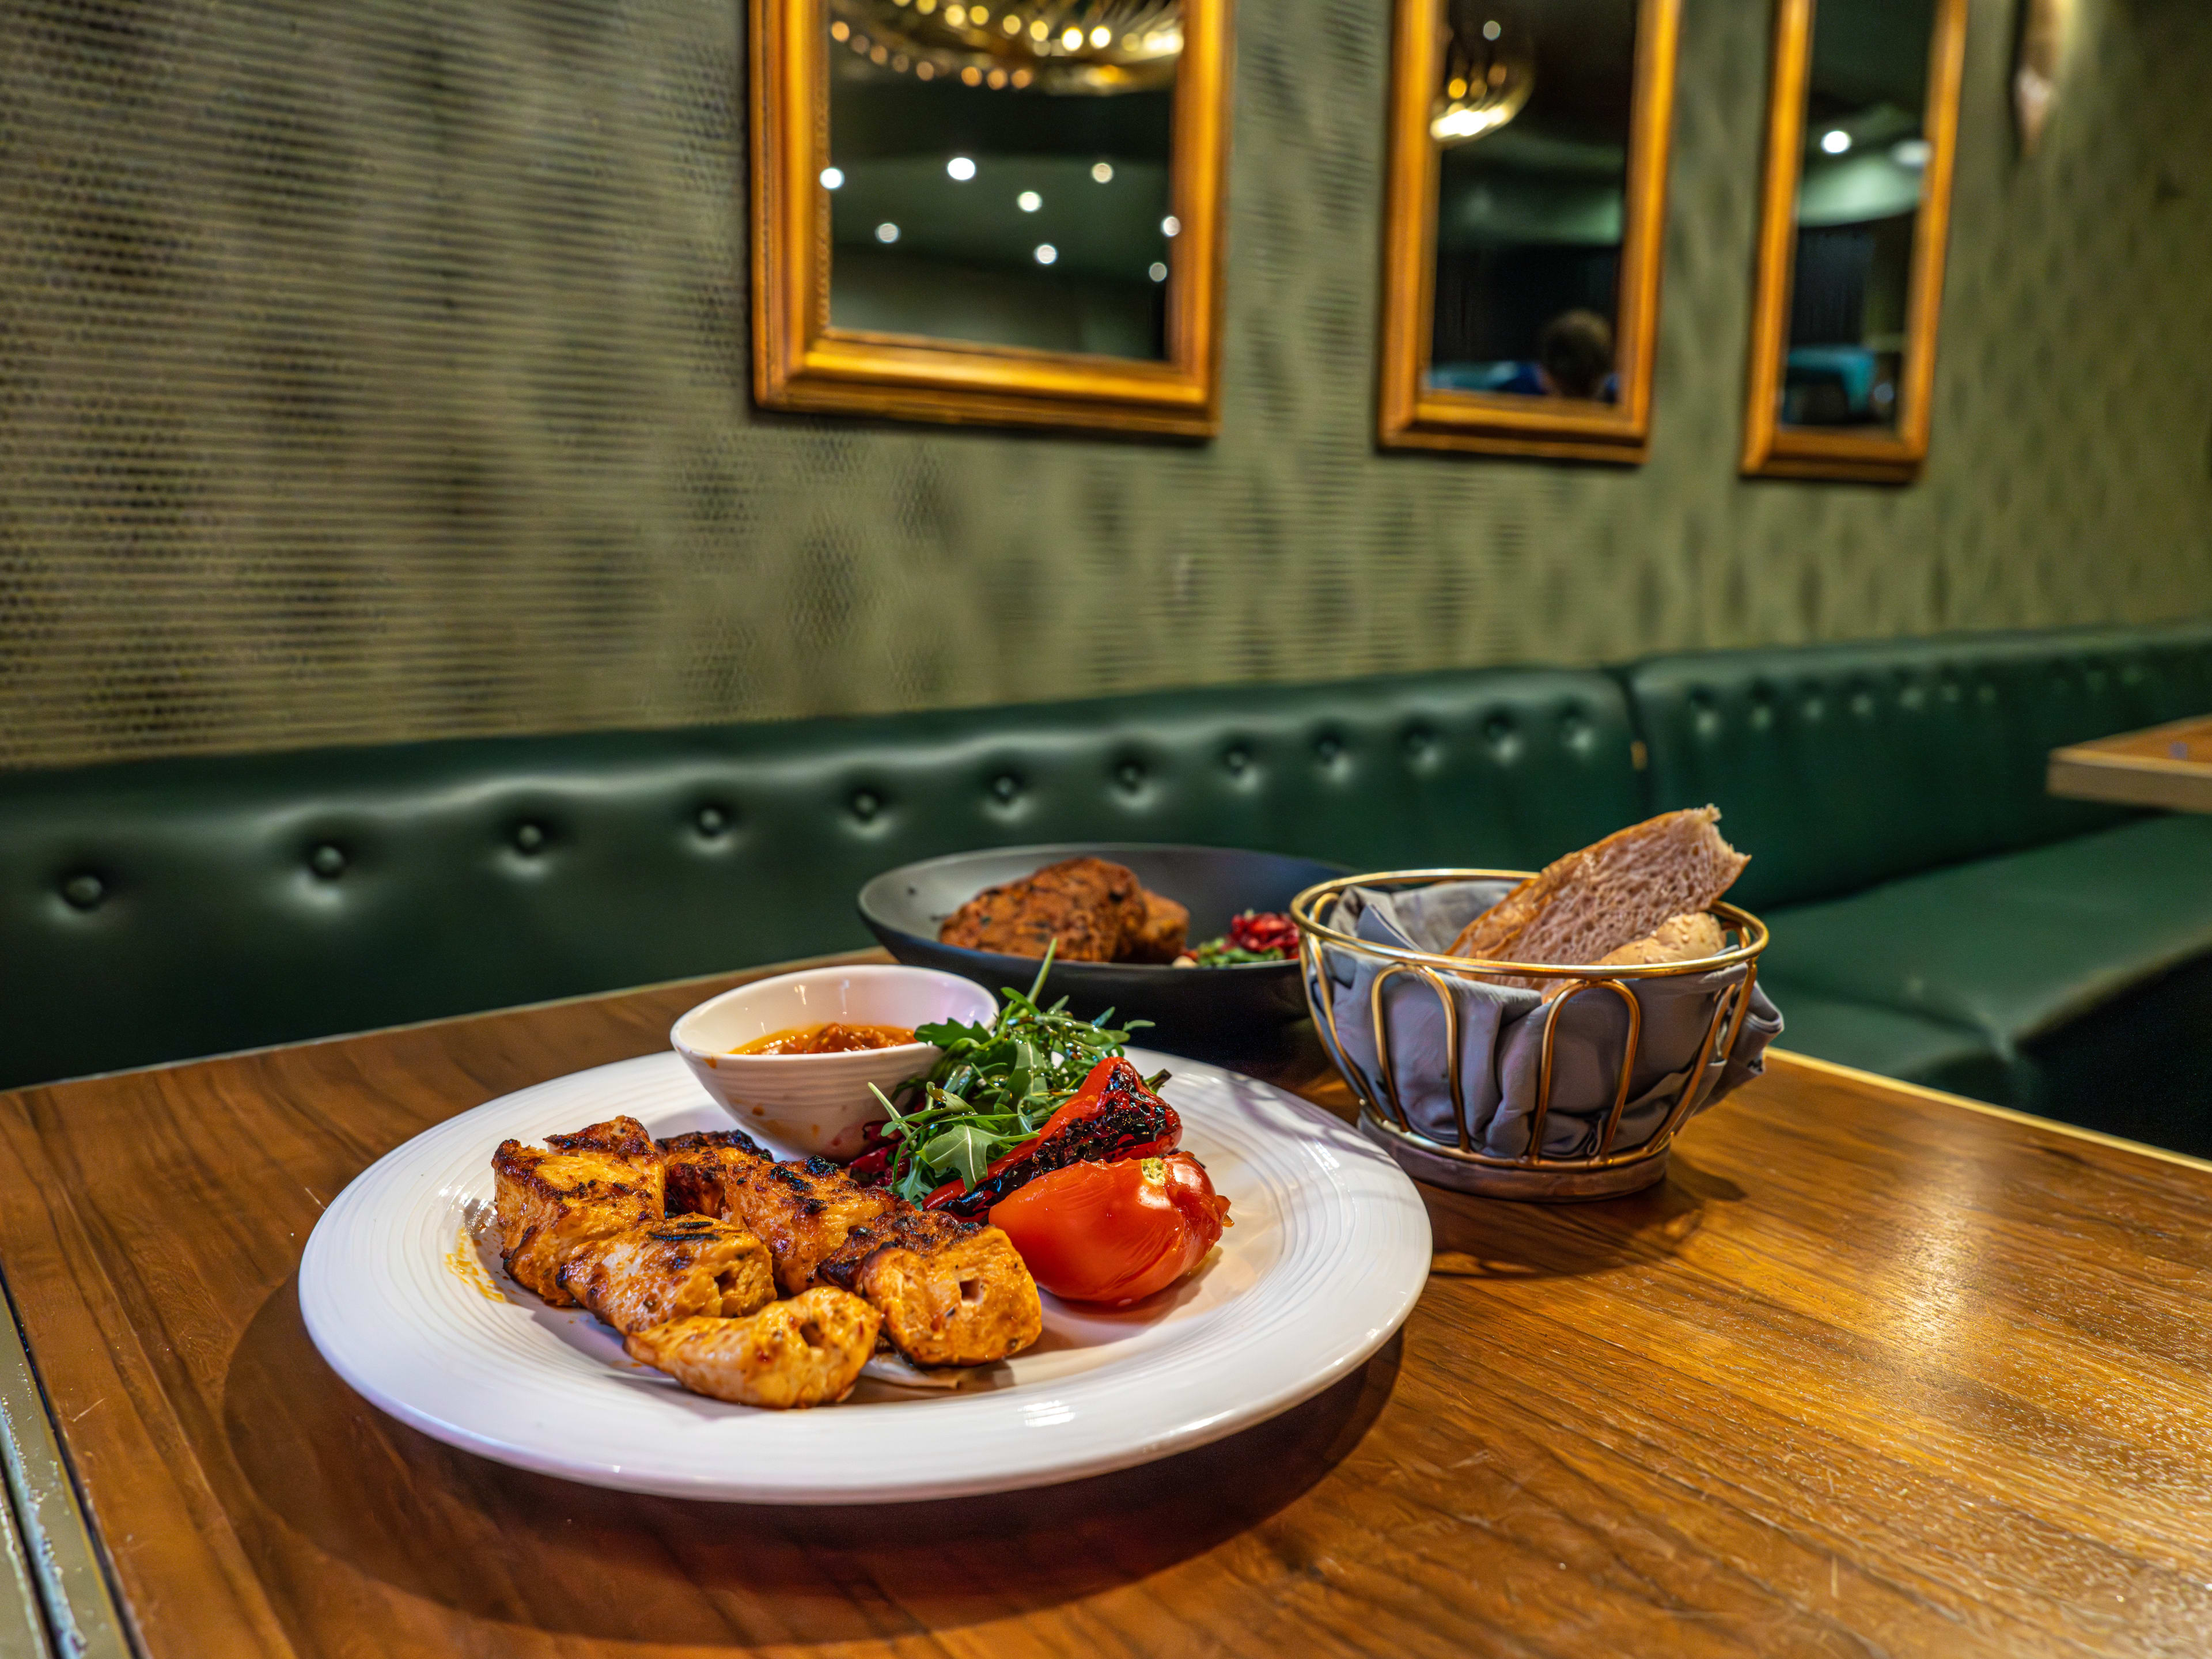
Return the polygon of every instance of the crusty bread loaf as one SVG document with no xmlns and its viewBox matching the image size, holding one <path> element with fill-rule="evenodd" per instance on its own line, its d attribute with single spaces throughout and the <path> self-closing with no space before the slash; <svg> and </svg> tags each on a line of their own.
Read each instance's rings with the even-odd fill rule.
<svg viewBox="0 0 2212 1659">
<path fill-rule="evenodd" d="M 1595 965 L 1603 967 L 1647 965 L 1690 961 L 1718 954 L 1726 948 L 1726 934 L 1717 920 L 1702 910 L 1671 918 L 1651 933 L 1608 952 Z M 1548 980 L 1544 982 L 1543 995 L 1547 1002 L 1580 981 L 1571 980 Z"/>
<path fill-rule="evenodd" d="M 1663 814 L 1565 856 L 1520 884 L 1468 924 L 1455 941 L 1449 954 L 1486 960 L 1594 965 L 1609 952 L 1652 933 L 1668 919 L 1702 911 L 1729 889 L 1748 861 L 1717 833 L 1718 810 L 1709 806 Z"/>
</svg>

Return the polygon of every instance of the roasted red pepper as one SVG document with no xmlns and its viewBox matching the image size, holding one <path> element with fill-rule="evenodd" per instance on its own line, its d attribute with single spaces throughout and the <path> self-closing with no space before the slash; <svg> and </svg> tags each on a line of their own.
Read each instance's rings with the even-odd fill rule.
<svg viewBox="0 0 2212 1659">
<path fill-rule="evenodd" d="M 1182 1125 L 1174 1109 L 1148 1089 L 1134 1066 L 1124 1057 L 1101 1060 L 1071 1098 L 1051 1115 L 1036 1137 L 994 1160 L 975 1188 L 964 1189 L 957 1180 L 942 1185 L 925 1200 L 924 1208 L 940 1209 L 965 1219 L 976 1219 L 1028 1182 L 1079 1162 L 1111 1163 L 1127 1159 L 1164 1157 L 1179 1146 Z"/>
</svg>

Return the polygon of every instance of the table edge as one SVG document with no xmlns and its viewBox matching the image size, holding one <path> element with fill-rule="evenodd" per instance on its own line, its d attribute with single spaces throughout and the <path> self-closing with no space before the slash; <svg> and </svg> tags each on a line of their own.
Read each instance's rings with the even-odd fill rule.
<svg viewBox="0 0 2212 1659">
<path fill-rule="evenodd" d="M 62 1433 L 35 1365 L 4 1272 L 0 1272 L 0 1465 L 4 1465 L 4 1491 L 0 1491 L 0 1510 L 12 1512 L 11 1544 L 18 1544 L 27 1558 L 27 1585 L 36 1601 L 25 1610 L 53 1653 L 76 1659 L 129 1659 L 133 1653 L 106 1555 L 86 1514 L 78 1481 L 64 1450 Z"/>
<path fill-rule="evenodd" d="M 1954 1107 L 2121 1152 L 2136 1154 L 2212 1175 L 2212 1161 L 2119 1136 L 1851 1066 L 1777 1046 L 1767 1050 L 1769 1057 L 1787 1065 L 1854 1082 L 1866 1081 L 1925 1102 Z"/>
</svg>

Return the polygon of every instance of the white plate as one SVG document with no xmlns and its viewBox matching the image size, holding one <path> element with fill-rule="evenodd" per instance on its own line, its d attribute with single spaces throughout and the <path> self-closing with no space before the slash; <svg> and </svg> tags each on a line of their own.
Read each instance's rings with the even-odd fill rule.
<svg viewBox="0 0 2212 1659">
<path fill-rule="evenodd" d="M 1135 1309 L 1109 1314 L 1045 1300 L 1045 1334 L 1036 1346 L 952 1393 L 926 1393 L 865 1381 L 845 1404 L 779 1413 L 729 1405 L 683 1391 L 664 1375 L 627 1360 L 614 1334 L 580 1310 L 551 1310 L 503 1275 L 489 1225 L 491 1151 L 504 1138 L 533 1140 L 627 1112 L 659 1136 L 732 1123 L 671 1052 L 573 1074 L 493 1101 L 424 1132 L 362 1172 L 329 1207 L 307 1243 L 299 1281 L 303 1315 L 315 1345 L 343 1380 L 378 1407 L 438 1439 L 501 1462 L 595 1485 L 694 1498 L 823 1504 L 945 1498 L 1039 1486 L 1138 1464 L 1210 1442 L 1291 1407 L 1360 1365 L 1406 1318 L 1426 1279 L 1431 1231 L 1418 1192 L 1388 1156 L 1331 1115 L 1255 1080 L 1190 1060 L 1134 1050 L 1140 1070 L 1173 1069 L 1163 1092 L 1184 1119 L 1184 1140 L 1235 1207 L 1220 1249 L 1199 1274 Z"/>
</svg>

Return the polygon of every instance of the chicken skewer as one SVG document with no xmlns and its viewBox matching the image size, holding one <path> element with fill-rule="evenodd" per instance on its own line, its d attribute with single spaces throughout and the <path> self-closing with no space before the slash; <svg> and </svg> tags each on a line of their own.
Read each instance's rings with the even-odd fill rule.
<svg viewBox="0 0 2212 1659">
<path fill-rule="evenodd" d="M 983 1364 L 1010 1357 L 1031 1345 L 1042 1332 L 1042 1305 L 1034 1279 L 1003 1231 L 917 1207 L 886 1190 L 860 1186 L 842 1166 L 820 1158 L 781 1164 L 739 1131 L 681 1134 L 662 1143 L 671 1206 L 738 1222 L 758 1235 L 774 1259 L 778 1285 L 789 1295 L 825 1284 L 853 1291 L 881 1313 L 884 1338 L 911 1364 L 925 1368 Z"/>
<path fill-rule="evenodd" d="M 495 1152 L 495 1210 L 504 1263 L 511 1275 L 553 1306 L 582 1305 L 623 1334 L 631 1357 L 667 1371 L 690 1390 L 738 1403 L 782 1410 L 842 1399 L 876 1348 L 881 1316 L 866 1302 L 832 1285 L 778 1303 L 770 1254 L 757 1236 L 737 1223 L 706 1215 L 665 1213 L 664 1155 L 636 1119 L 618 1117 L 571 1134 L 547 1136 L 548 1151 L 507 1139 Z"/>
</svg>

